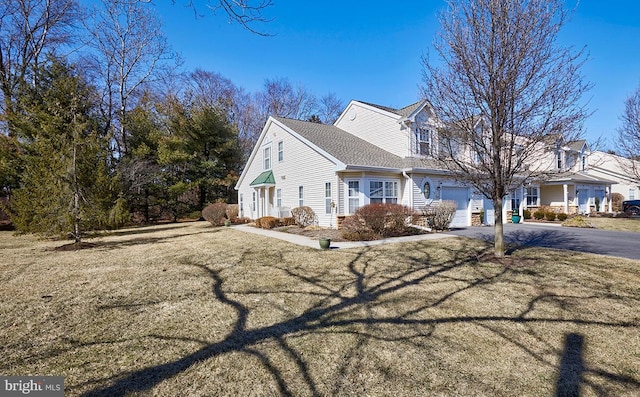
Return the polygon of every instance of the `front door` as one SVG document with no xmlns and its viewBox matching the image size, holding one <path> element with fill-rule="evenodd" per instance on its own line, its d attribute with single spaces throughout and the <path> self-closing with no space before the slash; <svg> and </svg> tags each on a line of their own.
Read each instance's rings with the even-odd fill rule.
<svg viewBox="0 0 640 397">
<path fill-rule="evenodd" d="M 589 206 L 589 190 L 587 189 L 578 189 L 578 209 L 579 213 L 584 214 L 586 214 L 590 213 Z"/>
</svg>

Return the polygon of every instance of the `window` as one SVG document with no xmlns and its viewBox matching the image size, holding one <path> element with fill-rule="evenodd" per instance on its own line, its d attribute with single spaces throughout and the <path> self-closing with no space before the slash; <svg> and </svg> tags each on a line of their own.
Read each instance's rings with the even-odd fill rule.
<svg viewBox="0 0 640 397">
<path fill-rule="evenodd" d="M 332 187 L 330 182 L 326 182 L 328 183 L 325 183 L 325 213 L 327 214 L 331 214 L 332 210 L 332 205 L 331 207 L 332 201 Z"/>
<path fill-rule="evenodd" d="M 527 207 L 532 206 L 539 206 L 539 188 L 537 187 L 527 187 L 526 190 L 526 203 Z"/>
<path fill-rule="evenodd" d="M 384 198 L 383 191 L 383 182 L 381 181 L 370 181 L 369 185 L 369 193 L 370 203 L 374 204 L 375 203 L 383 203 Z"/>
<path fill-rule="evenodd" d="M 587 160 L 587 159 L 586 155 L 582 155 L 581 161 L 582 161 L 581 165 L 581 169 L 582 171 L 586 170 Z"/>
<path fill-rule="evenodd" d="M 398 199 L 398 182 L 394 181 L 369 181 L 369 196 L 371 204 L 378 203 L 397 203 Z"/>
<path fill-rule="evenodd" d="M 425 199 L 429 200 L 431 192 L 431 186 L 429 182 L 425 182 L 423 186 L 423 194 Z"/>
<path fill-rule="evenodd" d="M 357 209 L 359 208 L 360 204 L 360 185 L 359 181 L 348 181 L 348 198 L 349 214 L 354 214 Z"/>
<path fill-rule="evenodd" d="M 264 163 L 264 169 L 267 170 L 271 169 L 271 161 L 270 157 L 271 153 L 271 148 L 269 147 L 265 147 L 263 151 Z"/>
<path fill-rule="evenodd" d="M 422 127 L 417 127 L 416 134 L 416 142 L 417 144 L 416 149 L 416 153 L 420 155 L 431 155 L 431 138 L 432 134 L 430 130 L 426 128 Z"/>
<path fill-rule="evenodd" d="M 393 181 L 388 181 L 386 182 L 385 183 L 385 202 L 388 203 L 392 203 L 397 204 L 398 200 L 398 183 Z"/>
<path fill-rule="evenodd" d="M 303 186 L 299 186 L 299 206 L 303 206 L 304 204 L 304 190 Z"/>
<path fill-rule="evenodd" d="M 278 208 L 282 207 L 282 189 L 276 189 L 276 205 Z"/>
<path fill-rule="evenodd" d="M 239 196 L 239 209 L 242 214 L 243 211 L 243 196 L 242 192 Z"/>
<path fill-rule="evenodd" d="M 631 188 L 629 190 L 629 200 L 635 200 L 635 189 Z"/>
<path fill-rule="evenodd" d="M 556 155 L 556 165 L 558 170 L 561 170 L 563 167 L 563 153 L 562 151 L 558 151 Z"/>
<path fill-rule="evenodd" d="M 252 211 L 256 212 L 256 193 L 255 190 L 252 194 Z"/>
<path fill-rule="evenodd" d="M 283 161 L 283 141 L 279 141 L 281 142 L 278 142 L 278 161 L 281 162 Z"/>
</svg>

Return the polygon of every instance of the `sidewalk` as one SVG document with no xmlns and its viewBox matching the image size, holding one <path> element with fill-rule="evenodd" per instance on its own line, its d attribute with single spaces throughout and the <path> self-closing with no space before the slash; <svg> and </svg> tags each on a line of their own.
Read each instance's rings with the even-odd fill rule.
<svg viewBox="0 0 640 397">
<path fill-rule="evenodd" d="M 429 240 L 434 240 L 452 237 L 458 237 L 454 235 L 442 233 L 430 233 L 419 235 L 388 238 L 380 240 L 366 241 L 342 242 L 331 242 L 330 249 L 337 249 L 350 248 L 365 247 L 383 244 Z M 313 239 L 306 236 L 281 232 L 253 227 L 245 224 L 241 225 L 232 226 L 232 228 L 245 232 L 283 240 L 297 245 L 320 249 L 319 243 L 317 239 Z"/>
</svg>

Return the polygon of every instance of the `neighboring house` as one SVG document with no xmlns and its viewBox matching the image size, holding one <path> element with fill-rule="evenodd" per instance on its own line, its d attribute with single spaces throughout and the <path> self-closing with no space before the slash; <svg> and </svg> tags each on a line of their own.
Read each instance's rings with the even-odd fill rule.
<svg viewBox="0 0 640 397">
<path fill-rule="evenodd" d="M 358 101 L 351 101 L 333 126 L 277 117 L 269 117 L 236 186 L 241 215 L 253 219 L 269 215 L 279 217 L 289 216 L 291 208 L 305 205 L 313 209 L 321 226 L 335 227 L 339 217 L 353 214 L 359 207 L 372 203 L 400 203 L 418 211 L 430 202 L 441 200 L 454 200 L 458 205 L 452 227 L 471 226 L 473 218 L 478 219 L 480 210 L 484 210 L 486 223 L 493 223 L 494 215 L 491 201 L 475 193 L 471 187 L 456 182 L 449 172 L 439 167 L 436 158 L 444 152 L 438 147 L 437 132 L 438 120 L 427 101 L 421 101 L 400 109 L 394 109 Z M 555 147 L 562 152 L 562 162 L 557 163 L 566 172 L 557 179 L 530 184 L 516 189 L 504 200 L 503 219 L 507 220 L 510 210 L 547 205 L 558 207 L 568 213 L 575 207 L 577 211 L 583 192 L 591 200 L 610 185 L 610 181 L 599 178 L 589 179 L 581 168 L 582 155 L 588 156 L 587 144 L 575 142 Z"/>
<path fill-rule="evenodd" d="M 595 176 L 609 179 L 616 182 L 612 187 L 611 193 L 619 193 L 627 200 L 640 199 L 640 181 L 637 176 L 637 173 L 640 168 L 640 162 L 631 160 L 617 155 L 600 151 L 594 151 L 590 157 L 589 172 Z"/>
<path fill-rule="evenodd" d="M 570 214 L 580 213 L 587 214 L 597 210 L 603 212 L 611 212 L 611 205 L 610 194 L 616 181 L 606 178 L 601 174 L 594 173 L 592 168 L 593 157 L 585 140 L 579 140 L 567 142 L 561 139 L 555 139 L 548 145 L 544 162 L 550 163 L 558 174 L 548 179 L 527 181 L 522 188 L 515 191 L 512 200 L 520 205 L 520 209 L 528 209 L 533 212 L 540 207 L 550 207 L 559 212 Z"/>
</svg>

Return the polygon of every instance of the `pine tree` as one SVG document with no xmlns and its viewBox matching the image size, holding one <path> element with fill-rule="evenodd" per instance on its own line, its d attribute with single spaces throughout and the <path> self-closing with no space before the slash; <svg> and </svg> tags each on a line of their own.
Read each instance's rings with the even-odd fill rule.
<svg viewBox="0 0 640 397">
<path fill-rule="evenodd" d="M 19 232 L 30 232 L 51 235 L 71 235 L 78 244 L 85 229 L 105 225 L 111 200 L 107 159 L 107 139 L 101 134 L 93 111 L 94 99 L 92 88 L 77 75 L 75 69 L 59 59 L 52 59 L 45 68 L 40 69 L 37 86 L 23 87 L 20 97 L 23 113 L 16 115 L 13 121 L 22 146 L 22 163 L 24 168 L 20 187 L 13 192 L 10 204 L 10 215 Z"/>
</svg>

